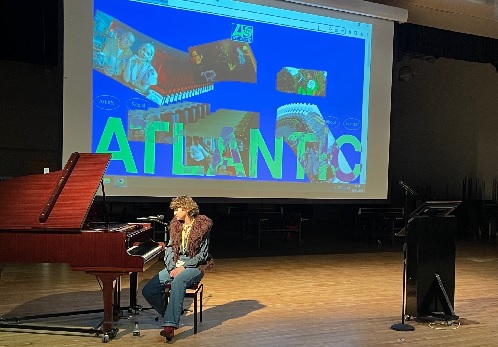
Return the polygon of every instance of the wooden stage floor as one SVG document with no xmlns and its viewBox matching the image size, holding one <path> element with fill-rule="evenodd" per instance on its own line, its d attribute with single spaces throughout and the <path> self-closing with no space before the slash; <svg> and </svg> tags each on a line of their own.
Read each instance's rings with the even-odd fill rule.
<svg viewBox="0 0 498 347">
<path fill-rule="evenodd" d="M 197 334 L 193 335 L 193 314 L 189 312 L 181 318 L 181 326 L 171 344 L 178 346 L 351 346 L 359 347 L 378 346 L 497 346 L 498 338 L 498 257 L 496 243 L 457 242 L 455 312 L 461 320 L 450 325 L 406 321 L 415 327 L 415 332 L 401 332 L 392 330 L 390 325 L 401 322 L 403 254 L 402 250 L 266 257 L 229 258 L 217 259 L 216 266 L 205 278 L 203 321 Z M 101 308 L 101 296 L 99 284 L 93 276 L 69 270 L 65 264 L 6 264 L 0 280 L 0 317 L 6 317 Z M 0 329 L 0 346 L 96 346 L 102 343 L 101 339 L 93 335 L 70 333 Z M 108 343 L 115 346 L 164 346 L 166 342 L 159 334 L 160 325 L 153 310 L 146 310 L 137 315 L 129 315 L 118 322 L 119 334 Z M 100 319 L 99 313 L 46 320 L 42 324 L 93 327 Z M 162 267 L 160 262 L 139 277 L 139 288 Z M 128 280 L 123 278 L 123 304 L 127 304 Z M 137 320 L 141 335 L 134 338 L 132 331 Z M 191 306 L 191 299 L 186 299 L 185 307 Z M 145 304 L 140 294 L 138 303 Z"/>
</svg>

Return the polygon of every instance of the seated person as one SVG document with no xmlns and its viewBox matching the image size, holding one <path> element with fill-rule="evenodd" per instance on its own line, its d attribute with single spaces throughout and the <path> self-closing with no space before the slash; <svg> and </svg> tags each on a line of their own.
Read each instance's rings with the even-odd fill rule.
<svg viewBox="0 0 498 347">
<path fill-rule="evenodd" d="M 126 32 L 122 34 L 121 38 L 112 37 L 108 38 L 102 50 L 99 54 L 101 55 L 101 66 L 104 70 L 107 75 L 112 76 L 116 76 L 121 74 L 122 72 L 123 63 L 133 55 L 133 53 L 130 47 L 132 46 L 135 41 L 135 36 L 130 32 Z"/>
<path fill-rule="evenodd" d="M 205 272 L 213 266 L 214 262 L 209 252 L 210 231 L 213 223 L 211 219 L 204 215 L 200 215 L 198 206 L 192 198 L 187 196 L 181 196 L 173 199 L 170 204 L 170 208 L 174 211 L 174 217 L 170 224 L 170 235 L 164 258 L 165 268 L 153 277 L 142 289 L 142 294 L 147 301 L 163 318 L 162 326 L 165 328 L 159 333 L 169 341 L 173 338 L 175 329 L 179 328 L 179 322 L 183 309 L 183 305 L 186 289 L 203 278 Z M 171 282 L 171 287 L 168 306 L 165 308 L 165 298 L 164 287 L 166 282 Z"/>
<path fill-rule="evenodd" d="M 127 60 L 123 69 L 123 80 L 135 87 L 135 90 L 146 95 L 151 85 L 156 85 L 158 80 L 157 72 L 151 64 L 151 62 L 155 52 L 154 46 L 150 43 L 144 43 L 140 48 L 137 53 Z"/>
<path fill-rule="evenodd" d="M 192 141 L 193 141 L 191 146 L 189 148 L 190 153 L 190 157 L 195 161 L 197 165 L 201 165 L 204 166 L 205 170 L 209 169 L 211 155 L 210 154 L 199 140 L 199 137 L 195 136 L 194 136 Z"/>
</svg>

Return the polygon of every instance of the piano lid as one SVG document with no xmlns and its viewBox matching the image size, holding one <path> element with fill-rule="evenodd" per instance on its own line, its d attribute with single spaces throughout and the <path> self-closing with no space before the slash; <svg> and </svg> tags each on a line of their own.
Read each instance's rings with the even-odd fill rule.
<svg viewBox="0 0 498 347">
<path fill-rule="evenodd" d="M 19 177 L 0 182 L 0 231 L 38 231 L 45 232 L 49 229 L 54 232 L 80 232 L 103 176 L 111 158 L 110 154 L 79 153 L 75 152 L 71 156 L 63 170 L 56 171 L 46 174 L 33 175 Z"/>
</svg>

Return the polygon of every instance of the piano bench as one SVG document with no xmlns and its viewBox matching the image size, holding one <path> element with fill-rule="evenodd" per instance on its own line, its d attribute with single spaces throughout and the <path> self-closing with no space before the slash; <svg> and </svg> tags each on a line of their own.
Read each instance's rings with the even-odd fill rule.
<svg viewBox="0 0 498 347">
<path fill-rule="evenodd" d="M 203 284 L 199 282 L 196 282 L 186 289 L 185 297 L 189 298 L 193 298 L 194 306 L 194 334 L 198 333 L 197 332 L 197 315 L 199 311 L 199 322 L 202 322 L 202 306 L 203 288 Z M 171 282 L 166 283 L 164 288 L 165 290 L 165 296 L 166 306 L 168 305 L 169 299 L 169 295 L 171 287 Z"/>
</svg>

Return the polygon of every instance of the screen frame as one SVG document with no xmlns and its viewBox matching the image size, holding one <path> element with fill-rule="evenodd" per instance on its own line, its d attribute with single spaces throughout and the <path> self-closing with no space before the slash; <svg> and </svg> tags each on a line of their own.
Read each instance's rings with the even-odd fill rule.
<svg viewBox="0 0 498 347">
<path fill-rule="evenodd" d="M 93 22 L 93 1 L 64 1 L 64 84 L 63 117 L 64 121 L 63 132 L 63 163 L 73 151 L 90 152 L 90 144 L 85 131 L 81 131 L 81 127 L 71 127 L 70 119 L 76 117 L 83 121 L 83 128 L 91 129 L 91 118 L 87 115 L 92 113 L 92 68 L 91 57 L 92 47 L 91 42 Z M 277 188 L 269 195 L 267 189 L 248 195 L 246 191 L 231 190 L 217 194 L 210 190 L 204 190 L 200 182 L 193 184 L 191 189 L 175 189 L 176 181 L 172 181 L 159 196 L 155 187 L 141 187 L 140 191 L 124 194 L 118 188 L 106 186 L 107 196 L 146 197 L 175 196 L 183 193 L 206 198 L 263 199 L 269 201 L 310 200 L 314 201 L 327 200 L 343 201 L 370 200 L 385 201 L 388 197 L 388 172 L 389 136 L 385 136 L 384 140 L 369 143 L 369 153 L 377 153 L 367 158 L 368 174 L 382 177 L 368 194 L 363 194 L 331 197 L 329 192 L 314 191 L 310 192 L 305 189 L 301 192 L 295 189 L 295 183 L 279 182 L 280 187 L 296 192 L 293 197 Z M 392 54 L 393 48 L 392 41 L 383 43 L 379 49 L 387 52 L 386 56 L 391 57 L 391 61 L 381 69 L 371 68 L 371 79 L 384 79 L 385 88 L 370 89 L 369 99 L 382 105 L 370 106 L 369 118 L 376 122 L 369 121 L 369 132 L 384 132 L 390 127 L 390 99 L 392 68 Z M 366 23 L 377 23 L 371 39 L 379 36 L 394 38 L 393 20 L 400 21 L 406 19 L 402 10 L 386 6 L 374 7 L 378 14 L 362 13 L 362 21 Z M 282 1 L 274 0 L 281 8 L 293 8 L 296 2 L 310 13 L 323 15 L 324 8 L 341 14 L 341 18 L 349 20 L 359 20 L 356 16 L 359 12 L 348 9 L 325 6 L 316 0 L 304 1 Z M 385 164 L 381 166 L 370 164 L 374 159 Z M 377 64 L 377 57 L 372 53 L 372 64 Z M 260 1 L 248 0 L 249 3 L 267 3 Z M 337 4 L 344 6 L 344 2 L 338 1 Z M 372 108 L 377 109 L 373 113 Z M 86 71 L 91 73 L 81 73 Z"/>
</svg>

